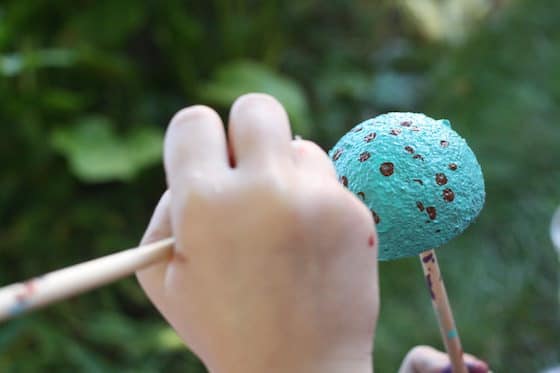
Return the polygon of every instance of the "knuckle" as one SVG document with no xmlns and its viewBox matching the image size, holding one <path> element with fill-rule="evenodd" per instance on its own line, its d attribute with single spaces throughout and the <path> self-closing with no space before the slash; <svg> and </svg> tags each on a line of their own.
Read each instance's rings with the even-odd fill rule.
<svg viewBox="0 0 560 373">
<path fill-rule="evenodd" d="M 432 347 L 425 345 L 419 345 L 417 346 L 416 346 L 410 351 L 412 355 L 416 355 L 423 356 L 429 353 L 432 353 L 434 349 Z"/>
<path fill-rule="evenodd" d="M 288 188 L 287 182 L 281 174 L 272 169 L 267 169 L 257 174 L 247 182 L 251 183 L 251 188 L 256 195 L 261 196 L 267 196 L 267 199 L 271 202 L 279 201 L 286 192 L 286 188 Z"/>
<path fill-rule="evenodd" d="M 183 125 L 190 122 L 211 121 L 219 117 L 217 113 L 211 108 L 207 106 L 203 105 L 195 105 L 182 109 L 175 114 L 171 120 L 170 124 L 170 128 L 175 127 L 179 125 Z"/>
<path fill-rule="evenodd" d="M 231 109 L 231 116 L 236 116 L 240 114 L 248 115 L 251 118 L 258 119 L 262 117 L 270 117 L 271 113 L 284 115 L 285 111 L 281 103 L 277 99 L 270 95 L 262 93 L 251 93 L 240 96 L 236 99 Z"/>
<path fill-rule="evenodd" d="M 239 96 L 234 102 L 233 107 L 234 108 L 242 107 L 246 105 L 252 105 L 264 102 L 279 104 L 276 98 L 268 94 L 264 93 L 253 92 L 249 93 Z"/>
</svg>

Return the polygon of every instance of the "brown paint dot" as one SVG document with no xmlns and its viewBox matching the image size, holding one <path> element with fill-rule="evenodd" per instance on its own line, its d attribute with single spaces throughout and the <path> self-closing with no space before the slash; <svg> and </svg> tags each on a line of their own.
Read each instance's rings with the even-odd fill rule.
<svg viewBox="0 0 560 373">
<path fill-rule="evenodd" d="M 346 176 L 341 176 L 339 179 L 339 180 L 343 185 L 343 186 L 347 187 L 348 185 L 348 180 Z"/>
<path fill-rule="evenodd" d="M 424 185 L 423 181 L 420 179 L 413 179 L 413 181 L 421 185 Z"/>
<path fill-rule="evenodd" d="M 352 132 L 359 132 L 364 128 L 360 127 L 355 127 L 357 128 L 352 129 Z"/>
<path fill-rule="evenodd" d="M 376 134 L 377 133 L 373 132 L 371 133 L 370 133 L 364 137 L 364 141 L 369 143 L 370 142 L 376 138 Z"/>
<path fill-rule="evenodd" d="M 449 146 L 449 142 L 445 140 L 441 140 L 440 143 L 441 147 L 446 148 Z"/>
<path fill-rule="evenodd" d="M 401 132 L 401 130 L 399 129 L 392 129 L 390 132 L 390 134 L 396 136 L 400 134 Z"/>
<path fill-rule="evenodd" d="M 447 182 L 448 181 L 446 175 L 442 173 L 437 173 L 435 176 L 435 180 L 438 185 L 445 185 Z"/>
<path fill-rule="evenodd" d="M 434 258 L 433 253 L 430 252 L 422 256 L 422 259 L 423 263 L 428 263 L 430 262 L 435 263 L 435 259 Z M 429 271 L 432 268 L 428 268 Z"/>
<path fill-rule="evenodd" d="M 455 197 L 454 193 L 451 188 L 450 190 L 449 188 L 443 191 L 443 199 L 448 202 L 452 202 L 453 201 Z"/>
<path fill-rule="evenodd" d="M 412 122 L 410 121 L 402 121 L 400 125 L 404 127 L 410 127 L 412 124 Z"/>
<path fill-rule="evenodd" d="M 377 213 L 373 210 L 370 210 L 372 214 L 373 219 L 375 223 L 375 224 L 379 224 L 380 222 L 380 218 Z"/>
<path fill-rule="evenodd" d="M 426 211 L 430 219 L 433 220 L 435 219 L 437 215 L 436 208 L 432 206 L 428 206 L 430 207 L 426 207 Z"/>
<path fill-rule="evenodd" d="M 414 153 L 414 149 L 410 146 L 405 146 L 404 148 L 406 152 L 410 153 L 410 154 Z"/>
<path fill-rule="evenodd" d="M 413 159 L 419 159 L 423 161 L 424 161 L 424 157 L 423 156 L 419 154 L 415 154 L 413 157 Z"/>
<path fill-rule="evenodd" d="M 435 293 L 434 293 L 432 285 L 433 285 L 431 278 L 431 274 L 427 274 L 426 276 L 426 280 L 429 291 L 432 299 L 435 300 L 436 298 Z"/>
<path fill-rule="evenodd" d="M 343 149 L 337 149 L 333 155 L 332 158 L 335 162 L 336 161 L 339 159 L 343 152 Z"/>
<path fill-rule="evenodd" d="M 455 163 L 451 163 L 448 165 L 449 169 L 450 169 L 454 171 L 457 170 L 457 165 Z"/>
<path fill-rule="evenodd" d="M 363 162 L 369 159 L 371 155 L 370 154 L 370 153 L 366 151 L 362 153 L 361 153 L 359 157 L 359 161 L 362 162 Z"/>
<path fill-rule="evenodd" d="M 365 200 L 365 196 L 366 197 L 364 192 L 361 191 L 356 193 L 358 197 L 359 197 L 363 200 Z"/>
<path fill-rule="evenodd" d="M 381 174 L 385 176 L 391 176 L 394 172 L 394 164 L 390 162 L 386 162 L 381 164 L 380 169 Z"/>
<path fill-rule="evenodd" d="M 424 206 L 422 202 L 421 201 L 417 201 L 416 203 L 417 207 L 421 212 L 424 211 Z"/>
</svg>

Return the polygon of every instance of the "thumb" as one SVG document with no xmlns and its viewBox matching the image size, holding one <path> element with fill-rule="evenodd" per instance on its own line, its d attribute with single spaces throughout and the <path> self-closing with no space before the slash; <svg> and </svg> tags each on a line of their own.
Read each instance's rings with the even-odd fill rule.
<svg viewBox="0 0 560 373">
<path fill-rule="evenodd" d="M 168 190 L 162 196 L 153 214 L 149 224 L 145 232 L 140 244 L 144 245 L 167 238 L 171 237 L 172 233 L 170 215 L 170 195 Z M 156 263 L 148 267 L 136 272 L 136 276 L 140 284 L 151 300 L 158 308 L 162 305 L 164 291 L 163 291 L 165 275 L 169 261 L 165 260 Z"/>
</svg>

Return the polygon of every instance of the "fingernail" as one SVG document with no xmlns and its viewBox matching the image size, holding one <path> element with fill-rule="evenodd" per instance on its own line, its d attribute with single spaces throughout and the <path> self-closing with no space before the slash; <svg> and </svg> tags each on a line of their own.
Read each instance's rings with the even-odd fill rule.
<svg viewBox="0 0 560 373">
<path fill-rule="evenodd" d="M 467 366 L 469 373 L 488 373 L 488 368 L 486 364 L 484 363 L 467 363 Z"/>
<path fill-rule="evenodd" d="M 295 134 L 294 136 L 294 140 L 301 140 L 303 139 L 302 136 Z"/>
<path fill-rule="evenodd" d="M 471 373 L 488 373 L 488 369 L 485 364 L 476 363 L 466 363 L 466 367 L 468 368 L 468 372 Z M 454 373 L 451 365 L 447 365 L 441 372 L 442 373 Z"/>
</svg>

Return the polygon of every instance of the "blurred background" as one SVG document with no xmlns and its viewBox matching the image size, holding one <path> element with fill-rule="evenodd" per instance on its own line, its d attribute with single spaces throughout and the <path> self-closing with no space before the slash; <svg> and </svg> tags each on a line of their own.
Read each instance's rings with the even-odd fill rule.
<svg viewBox="0 0 560 373">
<path fill-rule="evenodd" d="M 559 261 L 548 236 L 548 224 L 560 197 L 560 3 L 556 0 L 510 0 L 292 1 L 135 1 L 129 0 L 35 1 L 3 0 L 0 9 L 0 284 L 6 284 L 136 245 L 165 186 L 161 163 L 162 137 L 169 119 L 179 108 L 198 103 L 213 105 L 225 116 L 232 101 L 243 92 L 256 91 L 272 93 L 286 105 L 296 133 L 320 143 L 326 150 L 355 123 L 386 111 L 420 111 L 436 118 L 448 118 L 477 154 L 486 176 L 487 203 L 479 219 L 466 233 L 438 251 L 465 350 L 486 359 L 496 372 L 537 372 L 560 363 Z M 204 372 L 203 366 L 192 356 L 154 310 L 132 277 L 0 326 L 0 372 Z M 395 372 L 405 353 L 417 343 L 443 347 L 417 258 L 380 263 L 382 306 L 375 346 L 376 372 Z"/>
</svg>

